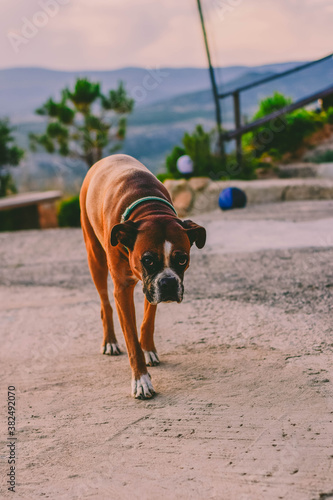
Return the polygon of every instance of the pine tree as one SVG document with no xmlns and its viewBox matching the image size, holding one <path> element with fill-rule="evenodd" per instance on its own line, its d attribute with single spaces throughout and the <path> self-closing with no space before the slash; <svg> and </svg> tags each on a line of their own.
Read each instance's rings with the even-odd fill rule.
<svg viewBox="0 0 333 500">
<path fill-rule="evenodd" d="M 31 146 L 34 151 L 39 144 L 49 153 L 57 153 L 63 156 L 83 159 L 89 168 L 105 154 L 111 154 L 119 150 L 126 133 L 126 115 L 132 112 L 135 100 L 129 98 L 121 81 L 116 90 L 110 90 L 107 95 L 102 94 L 99 83 L 90 82 L 87 78 L 78 78 L 72 91 L 67 88 L 61 92 L 61 98 L 58 103 L 51 98 L 35 111 L 39 115 L 47 117 L 48 123 L 45 131 L 42 135 L 30 134 Z M 110 143 L 114 143 L 111 148 Z"/>
<path fill-rule="evenodd" d="M 1 119 L 0 122 L 0 197 L 6 196 L 8 194 L 16 191 L 15 185 L 9 171 L 9 167 L 18 165 L 24 154 L 24 151 L 17 146 L 12 135 L 13 129 L 10 125 L 8 119 Z"/>
</svg>

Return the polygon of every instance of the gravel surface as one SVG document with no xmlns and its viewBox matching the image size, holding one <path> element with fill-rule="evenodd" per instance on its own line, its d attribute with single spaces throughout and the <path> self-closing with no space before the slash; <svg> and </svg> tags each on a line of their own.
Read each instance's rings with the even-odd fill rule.
<svg viewBox="0 0 333 500">
<path fill-rule="evenodd" d="M 182 304 L 164 304 L 159 307 L 156 329 L 156 343 L 162 364 L 150 369 L 157 395 L 153 401 L 135 401 L 130 396 L 130 371 L 127 355 L 112 358 L 98 354 L 102 333 L 97 294 L 89 274 L 81 231 L 73 229 L 0 233 L 1 385 L 1 439 L 7 440 L 6 393 L 9 384 L 17 387 L 17 498 L 82 499 L 137 499 L 203 498 L 249 500 L 273 499 L 320 500 L 333 497 L 332 461 L 333 453 L 332 329 L 333 253 L 333 201 L 313 201 L 254 206 L 243 210 L 202 214 L 194 219 L 208 227 L 208 244 L 202 251 L 194 249 L 185 281 L 185 297 Z M 6 485 L 8 467 L 6 453 L 1 453 L 1 498 L 11 497 Z M 138 323 L 142 319 L 143 295 L 139 284 L 135 292 Z M 118 338 L 124 350 L 124 342 L 116 316 Z"/>
</svg>

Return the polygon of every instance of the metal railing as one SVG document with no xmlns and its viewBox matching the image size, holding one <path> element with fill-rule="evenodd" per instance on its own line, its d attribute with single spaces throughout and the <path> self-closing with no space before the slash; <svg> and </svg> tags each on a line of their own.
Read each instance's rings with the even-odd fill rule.
<svg viewBox="0 0 333 500">
<path fill-rule="evenodd" d="M 236 151 L 238 164 L 242 159 L 242 135 L 280 116 L 288 113 L 329 95 L 333 94 L 333 86 L 329 87 L 295 102 L 262 118 L 242 126 L 241 119 L 241 109 L 240 94 L 245 91 L 263 84 L 295 73 L 301 71 L 330 59 L 333 57 L 333 53 L 319 59 L 299 65 L 290 69 L 261 79 L 224 93 L 219 93 L 216 81 L 214 69 L 211 60 L 201 1 L 197 0 L 197 5 L 201 23 L 211 82 L 215 106 L 219 151 L 224 161 L 225 155 L 224 141 L 228 141 L 234 139 L 236 140 Z M 222 118 L 220 100 L 231 96 L 233 97 L 234 111 L 234 117 L 235 129 L 231 131 L 225 132 L 222 129 Z"/>
<path fill-rule="evenodd" d="M 218 98 L 222 99 L 232 95 L 238 93 L 245 91 L 257 86 L 289 75 L 294 73 L 308 68 L 312 66 L 325 61 L 333 58 L 333 53 L 332 53 L 324 57 L 310 62 L 305 63 L 290 69 L 264 78 L 247 84 L 225 93 L 218 94 Z"/>
<path fill-rule="evenodd" d="M 243 135 L 275 119 L 280 116 L 284 115 L 327 96 L 333 94 L 333 84 L 329 87 L 297 101 L 264 117 L 244 125 L 241 124 L 241 112 L 240 93 L 263 84 L 292 74 L 310 67 L 317 64 L 333 58 L 333 52 L 323 58 L 300 65 L 280 73 L 263 78 L 259 80 L 239 87 L 233 90 L 223 93 L 218 94 L 218 99 L 223 99 L 232 96 L 234 107 L 234 117 L 235 129 L 227 132 L 223 132 L 222 138 L 227 141 L 234 139 L 236 140 L 236 152 L 238 164 L 242 159 L 242 135 Z"/>
</svg>

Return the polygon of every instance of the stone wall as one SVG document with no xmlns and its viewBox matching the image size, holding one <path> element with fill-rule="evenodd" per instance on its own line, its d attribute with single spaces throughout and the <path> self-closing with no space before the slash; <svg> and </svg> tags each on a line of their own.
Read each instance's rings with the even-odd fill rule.
<svg viewBox="0 0 333 500">
<path fill-rule="evenodd" d="M 227 187 L 237 187 L 245 191 L 247 196 L 248 204 L 252 204 L 269 203 L 287 201 L 323 199 L 333 199 L 333 179 L 306 178 L 256 180 L 252 181 L 213 181 L 208 178 L 193 178 L 189 180 L 182 179 L 180 180 L 167 180 L 163 183 L 169 191 L 176 209 L 181 218 L 189 214 L 193 214 L 210 211 L 217 209 L 219 193 Z"/>
</svg>

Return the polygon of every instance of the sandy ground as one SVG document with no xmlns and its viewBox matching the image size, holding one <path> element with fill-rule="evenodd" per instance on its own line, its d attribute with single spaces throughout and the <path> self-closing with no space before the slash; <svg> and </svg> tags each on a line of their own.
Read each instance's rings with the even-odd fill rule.
<svg viewBox="0 0 333 500">
<path fill-rule="evenodd" d="M 191 267 L 186 276 L 184 304 L 163 304 L 158 309 L 156 343 L 162 364 L 149 369 L 158 395 L 151 401 L 137 401 L 130 397 L 130 372 L 127 354 L 114 359 L 98 353 L 102 334 L 97 293 L 90 278 L 80 229 L 20 232 L 0 235 L 0 257 L 1 361 L 0 374 L 1 498 L 36 499 L 199 499 L 254 500 L 269 499 L 322 500 L 333 497 L 333 390 L 332 292 L 333 288 L 333 202 L 297 202 L 253 207 L 224 214 L 218 212 L 195 217 L 208 228 L 208 244 L 203 251 L 193 251 Z M 15 495 L 6 491 L 7 457 L 6 399 L 8 385 L 15 385 L 17 394 L 17 483 Z M 136 291 L 138 322 L 142 317 L 143 295 L 139 284 Z M 125 347 L 117 319 L 118 341 Z"/>
</svg>

